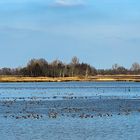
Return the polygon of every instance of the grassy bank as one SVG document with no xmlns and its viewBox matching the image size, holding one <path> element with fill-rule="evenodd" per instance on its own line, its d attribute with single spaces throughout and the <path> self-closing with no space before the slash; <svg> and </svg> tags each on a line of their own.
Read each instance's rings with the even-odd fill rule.
<svg viewBox="0 0 140 140">
<path fill-rule="evenodd" d="M 112 75 L 114 76 L 110 75 L 99 75 L 97 76 L 81 77 L 58 77 L 54 78 L 50 77 L 30 77 L 14 76 L 0 76 L 0 82 L 61 82 L 68 81 L 66 82 L 71 81 L 129 81 L 140 82 L 140 75 Z"/>
</svg>

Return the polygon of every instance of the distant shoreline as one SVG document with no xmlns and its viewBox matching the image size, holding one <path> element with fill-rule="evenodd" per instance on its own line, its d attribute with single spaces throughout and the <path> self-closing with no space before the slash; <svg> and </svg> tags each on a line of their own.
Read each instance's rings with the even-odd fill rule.
<svg viewBox="0 0 140 140">
<path fill-rule="evenodd" d="M 56 78 L 50 77 L 31 77 L 15 76 L 0 76 L 0 82 L 63 82 L 78 81 L 80 82 L 85 81 L 102 82 L 110 82 L 121 81 L 140 82 L 140 75 L 97 75 L 97 76 L 81 77 L 54 77 Z"/>
</svg>

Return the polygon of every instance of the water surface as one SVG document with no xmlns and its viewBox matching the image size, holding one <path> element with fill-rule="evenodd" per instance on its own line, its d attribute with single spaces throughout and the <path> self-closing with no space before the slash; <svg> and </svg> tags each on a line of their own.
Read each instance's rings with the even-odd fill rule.
<svg viewBox="0 0 140 140">
<path fill-rule="evenodd" d="M 4 140 L 47 140 L 45 139 L 54 140 L 106 140 L 110 139 L 117 140 L 134 140 L 140 139 L 140 135 L 139 131 L 140 127 L 139 123 L 140 119 L 140 84 L 133 82 L 66 82 L 58 83 L 56 82 L 52 83 L 46 82 L 44 83 L 0 83 L 0 137 Z"/>
</svg>

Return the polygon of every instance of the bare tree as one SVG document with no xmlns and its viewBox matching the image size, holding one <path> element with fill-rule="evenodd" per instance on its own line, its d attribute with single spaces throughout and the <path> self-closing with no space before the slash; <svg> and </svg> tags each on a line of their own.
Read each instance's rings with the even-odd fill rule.
<svg viewBox="0 0 140 140">
<path fill-rule="evenodd" d="M 79 59 L 75 56 L 74 56 L 71 61 L 72 66 L 73 65 L 75 65 L 79 64 Z"/>
<path fill-rule="evenodd" d="M 132 64 L 131 69 L 132 71 L 136 71 L 140 70 L 140 64 L 136 62 Z"/>
<path fill-rule="evenodd" d="M 73 77 L 75 75 L 75 71 L 76 65 L 80 64 L 79 63 L 79 59 L 75 56 L 74 56 L 71 61 L 70 66 L 71 64 L 71 76 Z"/>
<path fill-rule="evenodd" d="M 113 66 L 112 64 L 112 68 L 113 70 L 117 70 L 120 66 L 118 64 L 114 64 Z"/>
</svg>

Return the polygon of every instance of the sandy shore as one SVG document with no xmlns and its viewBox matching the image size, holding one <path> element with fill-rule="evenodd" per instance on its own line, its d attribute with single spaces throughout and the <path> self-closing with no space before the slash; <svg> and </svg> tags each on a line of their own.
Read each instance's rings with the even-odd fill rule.
<svg viewBox="0 0 140 140">
<path fill-rule="evenodd" d="M 96 76 L 82 77 L 58 77 L 54 78 L 50 77 L 30 77 L 14 76 L 0 76 L 0 82 L 61 82 L 76 81 L 98 81 L 96 82 L 101 81 L 99 82 L 106 81 L 129 81 L 140 82 L 140 75 L 112 75 L 114 76 L 110 75 L 100 75 Z"/>
</svg>

